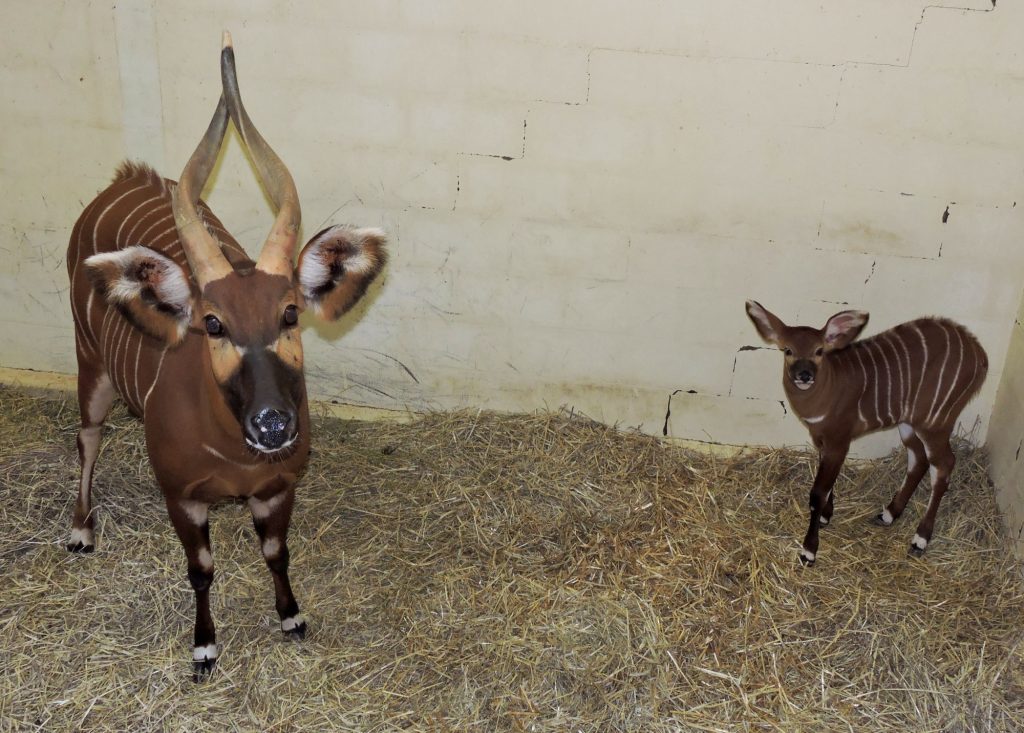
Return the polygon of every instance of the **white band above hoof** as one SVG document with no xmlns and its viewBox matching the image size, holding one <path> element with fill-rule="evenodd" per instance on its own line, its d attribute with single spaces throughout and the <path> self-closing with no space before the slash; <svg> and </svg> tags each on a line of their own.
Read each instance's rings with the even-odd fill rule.
<svg viewBox="0 0 1024 733">
<path fill-rule="evenodd" d="M 894 521 L 894 517 L 888 509 L 883 507 L 883 509 L 879 517 L 881 522 L 886 525 L 891 525 Z"/>
<path fill-rule="evenodd" d="M 925 550 L 928 545 L 928 540 L 925 539 L 918 534 L 915 534 L 912 540 L 912 546 L 919 550 Z"/>
<path fill-rule="evenodd" d="M 218 650 L 217 645 L 215 643 L 199 647 L 194 647 L 193 656 L 194 661 L 199 662 L 209 660 L 215 660 L 218 655 Z"/>
<path fill-rule="evenodd" d="M 813 563 L 816 558 L 816 554 L 804 548 L 801 548 L 799 555 L 802 560 L 808 563 Z"/>
<path fill-rule="evenodd" d="M 306 623 L 304 616 L 300 613 L 281 621 L 281 628 L 283 632 L 288 632 L 293 631 Z"/>
<path fill-rule="evenodd" d="M 69 544 L 73 546 L 74 545 L 90 546 L 94 544 L 93 530 L 86 528 L 73 528 L 70 535 Z"/>
</svg>

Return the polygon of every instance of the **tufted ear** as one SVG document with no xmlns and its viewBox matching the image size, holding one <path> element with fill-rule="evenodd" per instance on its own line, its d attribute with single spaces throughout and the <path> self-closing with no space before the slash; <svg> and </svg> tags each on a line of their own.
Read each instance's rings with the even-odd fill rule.
<svg viewBox="0 0 1024 733">
<path fill-rule="evenodd" d="M 867 324 L 870 315 L 864 311 L 849 310 L 840 312 L 829 318 L 823 330 L 824 347 L 827 352 L 844 348 L 854 341 Z"/>
<path fill-rule="evenodd" d="M 326 320 L 335 320 L 349 310 L 364 295 L 366 290 L 383 268 L 387 260 L 385 232 L 376 228 L 355 229 L 343 226 L 333 226 L 322 231 L 310 239 L 301 252 L 297 269 L 300 288 L 307 305 Z"/>
<path fill-rule="evenodd" d="M 788 327 L 781 320 L 754 300 L 747 300 L 745 306 L 747 314 L 764 341 L 781 347 L 783 336 Z"/>
<path fill-rule="evenodd" d="M 121 312 L 133 325 L 146 334 L 174 346 L 183 339 L 190 323 L 193 309 L 194 295 L 187 272 L 169 258 L 151 249 L 137 245 L 120 250 L 93 255 L 85 260 L 87 271 L 96 291 Z"/>
</svg>

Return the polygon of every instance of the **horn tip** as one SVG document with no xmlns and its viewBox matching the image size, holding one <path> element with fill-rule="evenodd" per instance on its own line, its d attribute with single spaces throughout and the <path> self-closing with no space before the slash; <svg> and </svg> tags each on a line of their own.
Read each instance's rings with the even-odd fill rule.
<svg viewBox="0 0 1024 733">
<path fill-rule="evenodd" d="M 233 48 L 233 44 L 231 35 L 228 30 L 224 30 L 222 37 L 222 48 Z"/>
</svg>

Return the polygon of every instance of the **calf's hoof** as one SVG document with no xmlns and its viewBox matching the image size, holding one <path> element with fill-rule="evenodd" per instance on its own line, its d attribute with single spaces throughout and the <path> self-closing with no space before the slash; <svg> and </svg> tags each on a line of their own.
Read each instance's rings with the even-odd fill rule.
<svg viewBox="0 0 1024 733">
<path fill-rule="evenodd" d="M 88 528 L 73 528 L 69 539 L 66 545 L 68 551 L 74 553 L 90 553 L 94 551 L 94 541 L 92 529 Z"/>
<path fill-rule="evenodd" d="M 301 613 L 283 620 L 282 619 L 281 628 L 286 637 L 295 640 L 300 641 L 305 638 L 307 630 L 307 623 Z"/>
<path fill-rule="evenodd" d="M 908 549 L 908 555 L 915 557 L 922 557 L 928 545 L 928 541 L 919 535 L 915 534 Z"/>
<path fill-rule="evenodd" d="M 810 567 L 814 565 L 816 558 L 816 554 L 802 547 L 798 555 L 801 565 L 805 567 Z"/>
<path fill-rule="evenodd" d="M 883 510 L 871 520 L 874 525 L 881 527 L 890 527 L 895 520 L 895 517 L 890 513 L 888 509 L 883 508 Z"/>
</svg>

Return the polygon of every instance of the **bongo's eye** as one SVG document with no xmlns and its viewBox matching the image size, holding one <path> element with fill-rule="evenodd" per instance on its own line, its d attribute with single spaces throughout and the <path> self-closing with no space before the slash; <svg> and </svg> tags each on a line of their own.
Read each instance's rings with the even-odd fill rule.
<svg viewBox="0 0 1024 733">
<path fill-rule="evenodd" d="M 785 348 L 784 351 L 785 356 L 792 356 L 793 354 L 792 350 L 789 348 Z"/>
<path fill-rule="evenodd" d="M 211 315 L 207 315 L 204 320 L 207 333 L 211 336 L 219 337 L 224 335 L 224 327 L 220 320 L 215 316 Z"/>
<path fill-rule="evenodd" d="M 283 322 L 286 327 L 294 326 L 298 320 L 298 308 L 294 305 L 290 305 L 286 307 L 283 316 Z"/>
<path fill-rule="evenodd" d="M 815 356 L 819 357 L 823 355 L 823 348 L 819 347 L 815 352 Z"/>
</svg>

